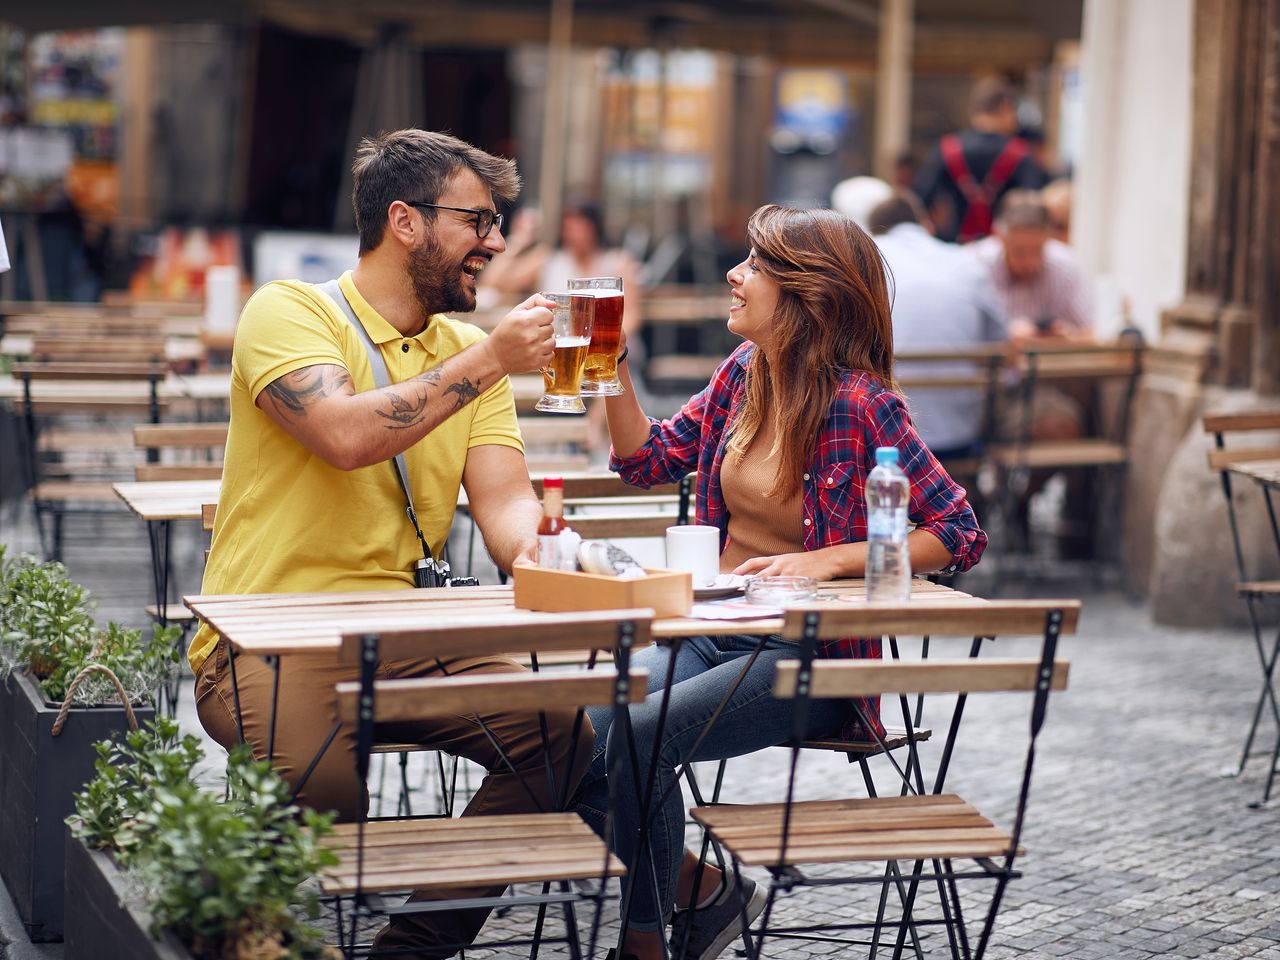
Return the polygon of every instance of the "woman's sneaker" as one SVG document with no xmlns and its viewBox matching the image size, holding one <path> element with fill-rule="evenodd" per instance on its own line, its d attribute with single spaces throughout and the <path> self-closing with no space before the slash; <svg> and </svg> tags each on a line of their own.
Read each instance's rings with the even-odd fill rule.
<svg viewBox="0 0 1280 960">
<path fill-rule="evenodd" d="M 676 912 L 672 924 L 672 933 L 669 945 L 673 957 L 688 960 L 715 960 L 730 943 L 742 937 L 742 918 L 739 893 L 726 877 L 719 895 L 714 902 L 705 907 Z M 747 899 L 746 913 L 749 924 L 755 921 L 763 910 L 767 901 L 767 889 L 748 878 L 744 878 L 744 892 Z M 689 927 L 687 952 L 683 955 L 679 952 L 684 941 L 686 925 Z"/>
</svg>

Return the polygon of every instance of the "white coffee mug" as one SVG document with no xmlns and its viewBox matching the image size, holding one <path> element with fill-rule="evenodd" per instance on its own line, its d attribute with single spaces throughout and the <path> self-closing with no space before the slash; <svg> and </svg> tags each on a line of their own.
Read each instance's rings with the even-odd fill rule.
<svg viewBox="0 0 1280 960">
<path fill-rule="evenodd" d="M 718 527 L 707 525 L 683 525 L 666 528 L 666 565 L 668 569 L 691 572 L 694 588 L 713 586 L 719 574 L 720 532 Z"/>
</svg>

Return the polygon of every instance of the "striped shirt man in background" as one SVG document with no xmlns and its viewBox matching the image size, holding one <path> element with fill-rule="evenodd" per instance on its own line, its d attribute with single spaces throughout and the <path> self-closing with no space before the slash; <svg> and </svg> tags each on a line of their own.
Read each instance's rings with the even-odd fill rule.
<svg viewBox="0 0 1280 960">
<path fill-rule="evenodd" d="M 1069 246 L 1050 237 L 1051 223 L 1047 209 L 1037 192 L 1028 190 L 1009 191 L 1002 203 L 995 224 L 995 234 L 968 247 L 987 270 L 1011 322 L 1010 332 L 1015 337 L 1054 336 L 1091 339 L 1093 323 L 1092 304 L 1087 280 Z"/>
</svg>

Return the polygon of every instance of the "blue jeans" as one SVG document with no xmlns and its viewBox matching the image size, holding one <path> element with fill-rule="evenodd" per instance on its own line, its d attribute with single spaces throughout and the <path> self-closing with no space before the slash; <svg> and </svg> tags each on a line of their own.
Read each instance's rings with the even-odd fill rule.
<svg viewBox="0 0 1280 960">
<path fill-rule="evenodd" d="M 636 874 L 636 847 L 639 839 L 641 794 L 637 793 L 625 731 L 612 730 L 612 707 L 588 709 L 596 734 L 592 764 L 582 781 L 577 797 L 577 810 L 602 837 L 611 794 L 607 774 L 617 760 L 618 780 L 613 784 L 614 810 L 612 847 L 630 870 L 622 888 L 624 898 L 636 878 L 628 927 L 640 931 L 656 931 L 666 924 L 672 910 L 684 850 L 685 810 L 681 789 L 674 785 L 677 768 L 733 686 L 749 656 L 762 642 L 766 645 L 691 758 L 696 761 L 714 761 L 750 753 L 789 741 L 792 734 L 793 700 L 777 700 L 771 695 L 776 663 L 797 656 L 797 645 L 774 637 L 738 636 L 689 638 L 678 646 L 663 739 L 658 746 L 658 759 L 649 827 L 652 862 L 647 857 Z M 646 700 L 630 708 L 640 777 L 648 775 L 662 695 L 671 649 L 654 645 L 635 656 L 631 665 L 649 670 Z M 819 737 L 838 733 L 849 709 L 847 701 L 812 700 L 805 737 Z M 666 798 L 659 806 L 656 801 L 666 792 Z"/>
</svg>

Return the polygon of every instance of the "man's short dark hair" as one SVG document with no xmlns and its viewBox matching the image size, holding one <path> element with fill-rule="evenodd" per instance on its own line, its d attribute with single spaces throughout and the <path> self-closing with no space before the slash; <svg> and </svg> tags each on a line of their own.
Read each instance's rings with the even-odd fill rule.
<svg viewBox="0 0 1280 960">
<path fill-rule="evenodd" d="M 898 190 L 894 195 L 878 204 L 872 209 L 868 217 L 868 227 L 873 237 L 886 233 L 894 227 L 904 223 L 912 223 L 923 225 L 927 222 L 927 216 L 915 194 L 904 190 Z"/>
<path fill-rule="evenodd" d="M 1037 190 L 1011 190 L 1002 199 L 996 217 L 996 224 L 1002 231 L 1006 230 L 1024 228 L 1048 229 L 1051 225 L 1047 208 Z"/>
<path fill-rule="evenodd" d="M 511 202 L 519 192 L 520 184 L 514 161 L 492 155 L 448 134 L 411 128 L 381 134 L 360 142 L 352 167 L 353 183 L 352 199 L 359 238 L 359 255 L 375 249 L 383 241 L 389 204 L 397 200 L 436 203 L 452 177 L 461 169 L 469 169 L 481 179 L 499 202 Z M 436 211 L 428 209 L 420 211 L 430 219 L 434 219 Z"/>
<path fill-rule="evenodd" d="M 1016 109 L 1016 99 L 1013 88 L 1005 81 L 996 77 L 987 77 L 979 80 L 972 88 L 969 105 L 971 116 L 989 116 L 997 114 L 1006 107 Z"/>
</svg>

